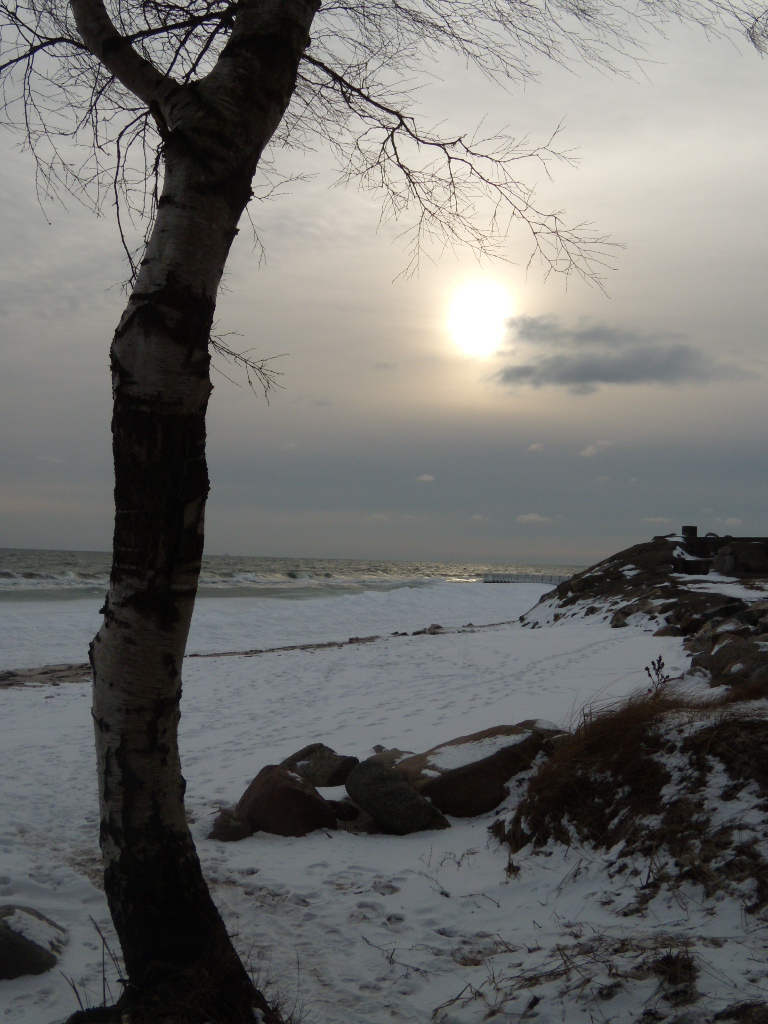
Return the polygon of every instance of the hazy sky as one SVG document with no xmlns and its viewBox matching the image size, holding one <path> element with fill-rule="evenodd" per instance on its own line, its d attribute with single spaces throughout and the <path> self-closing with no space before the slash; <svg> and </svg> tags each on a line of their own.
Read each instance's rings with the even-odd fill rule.
<svg viewBox="0 0 768 1024">
<path fill-rule="evenodd" d="M 394 280 L 407 261 L 396 225 L 380 227 L 376 198 L 332 187 L 327 159 L 305 157 L 301 170 L 319 172 L 253 212 L 267 256 L 260 266 L 248 229 L 240 232 L 217 313 L 221 330 L 241 333 L 232 343 L 265 356 L 276 355 L 284 387 L 268 405 L 215 372 L 209 419 L 210 495 L 207 518 L 208 551 L 253 554 L 582 563 L 689 522 L 720 533 L 768 534 L 768 446 L 766 328 L 768 321 L 768 63 L 750 49 L 676 28 L 670 41 L 648 39 L 652 62 L 632 80 L 542 66 L 540 83 L 507 94 L 446 63 L 444 80 L 424 92 L 428 109 L 458 128 L 485 123 L 542 141 L 564 119 L 562 145 L 579 151 L 578 169 L 560 165 L 540 188 L 540 201 L 565 210 L 571 222 L 590 221 L 623 245 L 602 291 L 525 269 L 529 250 L 524 231 L 512 233 L 505 262 L 479 266 L 468 252 L 424 261 L 417 279 Z M 108 549 L 112 537 L 109 341 L 125 300 L 117 284 L 126 274 L 109 208 L 100 220 L 78 207 L 37 206 L 31 160 L 4 134 L 0 160 L 0 546 Z M 486 277 L 509 289 L 514 312 L 500 349 L 483 359 L 457 349 L 445 324 L 452 295 L 463 283 Z"/>
</svg>

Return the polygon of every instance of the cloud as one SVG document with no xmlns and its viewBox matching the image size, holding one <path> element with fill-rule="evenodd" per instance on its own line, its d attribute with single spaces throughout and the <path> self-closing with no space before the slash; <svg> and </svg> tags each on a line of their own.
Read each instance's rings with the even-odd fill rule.
<svg viewBox="0 0 768 1024">
<path fill-rule="evenodd" d="M 555 316 L 523 317 L 508 320 L 511 347 L 505 355 L 514 358 L 491 378 L 506 386 L 561 387 L 578 394 L 590 394 L 603 385 L 632 385 L 653 384 L 671 386 L 740 377 L 744 375 L 739 366 L 715 358 L 691 344 L 681 334 L 624 330 L 597 324 L 575 327 L 562 326 Z"/>
<path fill-rule="evenodd" d="M 724 519 L 715 519 L 719 526 L 720 525 L 727 527 L 731 527 L 736 528 L 743 526 L 743 520 L 739 518 L 735 517 L 729 517 Z"/>
<path fill-rule="evenodd" d="M 539 452 L 543 450 L 543 445 L 537 442 L 530 445 L 529 444 L 528 451 L 533 452 Z"/>
<path fill-rule="evenodd" d="M 644 517 L 640 518 L 639 522 L 646 524 L 665 525 L 674 522 L 674 520 L 668 517 L 658 516 L 652 517 Z"/>
<path fill-rule="evenodd" d="M 297 450 L 299 447 L 298 443 L 294 442 L 288 442 L 280 446 L 282 451 L 290 451 Z"/>
<path fill-rule="evenodd" d="M 67 464 L 68 460 L 49 455 L 42 455 L 36 457 L 35 461 L 55 465 L 63 465 Z"/>
<path fill-rule="evenodd" d="M 435 478 L 432 474 L 422 474 L 415 479 L 420 482 L 434 482 Z"/>
<path fill-rule="evenodd" d="M 614 443 L 609 440 L 599 440 L 589 445 L 581 451 L 579 452 L 579 456 L 587 458 L 592 457 L 604 451 Z"/>
<path fill-rule="evenodd" d="M 534 523 L 538 524 L 543 523 L 547 523 L 552 521 L 551 517 L 544 517 L 536 513 L 520 514 L 516 518 L 519 523 Z"/>
<path fill-rule="evenodd" d="M 600 483 L 604 483 L 609 482 L 610 478 L 610 476 L 606 475 L 602 475 L 598 477 L 597 478 L 597 482 Z"/>
<path fill-rule="evenodd" d="M 389 522 L 390 517 L 386 514 L 382 513 L 375 513 L 377 514 L 372 514 L 367 517 L 367 521 L 374 522 Z"/>
<path fill-rule="evenodd" d="M 472 522 L 481 523 L 486 523 L 490 521 L 488 517 L 478 514 L 474 514 L 470 517 Z"/>
</svg>

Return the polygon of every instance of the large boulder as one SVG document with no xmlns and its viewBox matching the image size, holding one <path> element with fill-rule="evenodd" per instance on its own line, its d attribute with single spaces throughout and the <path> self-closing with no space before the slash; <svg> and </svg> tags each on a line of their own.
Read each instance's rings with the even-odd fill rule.
<svg viewBox="0 0 768 1024">
<path fill-rule="evenodd" d="M 8 980 L 27 975 L 39 975 L 53 968 L 67 939 L 65 930 L 39 912 L 32 908 L 7 904 L 0 907 L 0 980 Z"/>
<path fill-rule="evenodd" d="M 528 768 L 541 751 L 550 747 L 552 741 L 563 734 L 555 725 L 534 720 L 529 720 L 515 725 L 502 725 L 457 738 L 433 748 L 426 752 L 400 761 L 395 767 L 422 794 L 444 813 L 460 817 L 469 817 L 487 813 L 497 807 L 507 796 L 506 783 L 515 775 Z"/>
<path fill-rule="evenodd" d="M 343 785 L 350 772 L 359 762 L 357 757 L 340 755 L 331 748 L 322 743 L 317 742 L 304 747 L 281 762 L 282 766 L 289 768 L 316 787 L 334 787 Z"/>
<path fill-rule="evenodd" d="M 283 765 L 268 765 L 261 770 L 248 787 L 235 808 L 235 816 L 245 820 L 253 831 L 259 830 L 283 836 L 302 836 L 316 829 L 336 829 L 336 814 L 311 783 Z"/>
<path fill-rule="evenodd" d="M 374 758 L 360 763 L 352 771 L 346 781 L 346 789 L 353 801 L 365 811 L 387 831 L 402 835 L 420 831 L 447 828 L 451 825 L 441 812 L 409 785 L 401 775 L 390 766 Z"/>
</svg>

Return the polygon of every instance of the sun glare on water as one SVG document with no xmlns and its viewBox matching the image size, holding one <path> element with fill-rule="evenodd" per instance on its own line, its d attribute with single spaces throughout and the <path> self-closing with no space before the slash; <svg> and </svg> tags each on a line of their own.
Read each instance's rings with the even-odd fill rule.
<svg viewBox="0 0 768 1024">
<path fill-rule="evenodd" d="M 490 279 L 476 279 L 463 284 L 456 289 L 451 300 L 448 313 L 447 326 L 454 343 L 465 355 L 481 358 L 489 356 L 502 345 L 505 334 L 505 322 L 513 313 L 512 299 L 508 290 L 502 285 Z"/>
</svg>

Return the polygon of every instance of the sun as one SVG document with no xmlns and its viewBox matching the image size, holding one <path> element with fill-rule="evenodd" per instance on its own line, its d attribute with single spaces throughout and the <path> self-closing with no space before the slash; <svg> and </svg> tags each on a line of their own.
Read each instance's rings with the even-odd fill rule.
<svg viewBox="0 0 768 1024">
<path fill-rule="evenodd" d="M 465 355 L 481 358 L 489 356 L 502 345 L 505 334 L 505 322 L 512 315 L 513 305 L 510 293 L 504 286 L 489 278 L 479 278 L 464 283 L 455 290 L 450 302 L 447 321 L 447 327 L 454 343 Z"/>
</svg>

